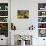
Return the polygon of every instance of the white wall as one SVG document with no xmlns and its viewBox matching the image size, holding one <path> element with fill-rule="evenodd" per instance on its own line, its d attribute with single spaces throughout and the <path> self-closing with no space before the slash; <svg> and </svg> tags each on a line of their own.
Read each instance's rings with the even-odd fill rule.
<svg viewBox="0 0 46 46">
<path fill-rule="evenodd" d="M 0 0 L 0 3 L 8 3 L 8 0 Z"/>
<path fill-rule="evenodd" d="M 5 37 L 5 35 L 0 35 L 0 45 L 8 45 L 8 37 Z M 2 39 L 4 40 L 1 40 Z"/>
<path fill-rule="evenodd" d="M 33 20 L 38 20 L 37 19 L 36 13 L 37 15 L 37 2 L 29 0 L 12 0 L 11 3 L 11 16 L 12 14 L 11 21 L 12 19 L 11 23 L 12 21 L 16 26 L 17 30 L 28 30 L 29 29 L 29 25 L 30 27 L 33 23 Z M 17 19 L 17 10 L 26 10 L 24 9 L 29 10 L 29 19 Z M 36 17 L 36 19 L 34 19 L 35 17 Z"/>
<path fill-rule="evenodd" d="M 46 3 L 46 0 L 11 0 L 11 22 L 14 23 L 14 25 L 16 25 L 16 28 L 17 28 L 16 32 L 20 32 L 20 33 L 28 30 L 29 27 L 30 26 L 33 24 L 35 26 L 35 30 L 33 30 L 33 36 L 34 38 L 33 38 L 33 46 L 42 46 L 37 43 L 42 43 L 43 44 L 43 41 L 41 40 L 42 38 L 38 38 L 38 30 L 37 27 L 38 27 L 38 18 L 37 18 L 38 17 L 38 3 Z M 17 19 L 17 10 L 25 10 L 26 9 L 29 10 L 29 19 Z M 23 30 L 23 31 L 21 31 L 21 32 L 19 30 Z M 18 31 L 17 30 L 18 30 Z M 26 32 L 25 32 L 26 33 Z"/>
<path fill-rule="evenodd" d="M 16 35 L 17 33 L 21 34 L 20 33 L 22 34 L 23 33 L 23 34 L 27 34 L 28 31 L 30 31 L 28 30 L 29 26 L 31 26 L 33 24 L 35 26 L 35 30 L 34 29 L 32 35 L 33 35 L 33 39 L 32 39 L 33 40 L 32 42 L 33 42 L 33 46 L 40 46 L 41 43 L 41 46 L 44 46 L 44 43 L 45 41 L 43 41 L 43 38 L 38 38 L 38 30 L 37 30 L 37 27 L 38 27 L 38 22 L 37 19 L 38 19 L 37 16 L 38 16 L 38 11 L 37 10 L 38 9 L 38 2 L 40 3 L 41 2 L 41 3 L 46 3 L 46 0 L 11 0 L 11 22 L 14 23 L 14 25 L 16 25 L 16 28 L 17 28 L 16 32 L 15 32 Z M 22 19 L 22 20 L 21 19 L 17 19 L 17 10 L 25 10 L 25 9 L 29 10 L 29 19 Z M 13 45 L 14 44 L 14 32 L 12 32 L 11 37 L 13 39 L 11 40 L 12 43 L 11 44 Z M 0 0 L 0 3 L 4 2 L 3 3 L 7 3 L 8 2 L 8 0 Z M 10 16 L 10 12 L 9 12 L 9 16 Z M 29 32 L 28 34 L 30 34 Z M 12 37 L 13 34 L 13 37 Z M 18 32 L 16 33 L 16 32 Z M 21 32 L 23 32 L 21 33 Z M 40 43 L 38 44 L 38 43 Z M 9 7 L 10 7 L 10 6 Z M 24 33 L 25 32 L 25 33 Z"/>
<path fill-rule="evenodd" d="M 23 32 L 23 34 L 25 34 L 27 33 L 29 26 L 33 25 L 32 24 L 36 27 L 35 28 L 33 35 L 38 36 L 37 33 L 38 32 L 37 29 L 37 9 L 38 7 L 37 0 L 11 0 L 11 22 L 13 22 L 16 26 L 17 30 L 14 32 L 19 32 L 18 34 Z M 29 19 L 17 19 L 17 10 L 25 10 L 25 9 L 29 10 Z M 38 44 L 34 42 L 33 45 L 34 44 Z M 34 39 L 32 40 L 34 41 Z M 22 30 L 23 30 L 24 31 L 22 31 Z M 26 33 L 24 33 L 24 32 L 25 32 Z M 17 33 L 15 33 L 15 34 L 16 34 Z M 30 34 L 30 33 L 29 32 L 29 34 Z M 21 31 L 20 31 L 20 30 L 21 30 Z"/>
</svg>

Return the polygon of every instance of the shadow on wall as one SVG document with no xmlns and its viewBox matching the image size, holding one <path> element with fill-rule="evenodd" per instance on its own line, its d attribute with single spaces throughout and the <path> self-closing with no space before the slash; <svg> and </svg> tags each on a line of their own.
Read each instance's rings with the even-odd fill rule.
<svg viewBox="0 0 46 46">
<path fill-rule="evenodd" d="M 11 30 L 16 30 L 16 26 L 12 23 L 11 24 Z M 32 25 L 28 27 L 28 30 L 34 30 L 36 28 Z M 24 30 L 24 29 L 23 28 L 23 30 Z"/>
<path fill-rule="evenodd" d="M 16 30 L 16 26 L 12 23 L 11 24 L 11 30 Z"/>
</svg>

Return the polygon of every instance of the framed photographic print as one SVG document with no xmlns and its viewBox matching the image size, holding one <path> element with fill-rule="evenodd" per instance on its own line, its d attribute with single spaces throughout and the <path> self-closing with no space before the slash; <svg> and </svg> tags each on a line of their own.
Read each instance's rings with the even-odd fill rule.
<svg viewBox="0 0 46 46">
<path fill-rule="evenodd" d="M 5 35 L 5 37 L 8 37 L 8 23 L 0 23 L 0 35 Z"/>
<path fill-rule="evenodd" d="M 38 28 L 46 28 L 46 23 L 38 23 Z"/>
<path fill-rule="evenodd" d="M 39 29 L 39 37 L 46 37 L 46 29 Z"/>
<path fill-rule="evenodd" d="M 46 17 L 38 17 L 38 22 L 46 22 Z"/>
<path fill-rule="evenodd" d="M 29 10 L 17 10 L 17 18 L 20 19 L 28 19 L 29 17 Z"/>
<path fill-rule="evenodd" d="M 0 16 L 8 16 L 8 11 L 0 11 Z"/>
<path fill-rule="evenodd" d="M 8 22 L 8 17 L 0 17 L 0 22 Z"/>
<path fill-rule="evenodd" d="M 38 10 L 45 10 L 46 8 L 46 3 L 38 3 Z"/>
</svg>

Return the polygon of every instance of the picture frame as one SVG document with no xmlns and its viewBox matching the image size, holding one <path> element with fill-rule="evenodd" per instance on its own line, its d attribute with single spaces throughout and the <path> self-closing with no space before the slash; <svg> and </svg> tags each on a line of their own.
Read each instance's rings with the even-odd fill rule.
<svg viewBox="0 0 46 46">
<path fill-rule="evenodd" d="M 39 34 L 38 32 L 39 36 L 40 37 L 46 37 L 46 29 L 39 29 Z"/>
<path fill-rule="evenodd" d="M 29 17 L 29 10 L 17 10 L 17 18 L 20 19 L 28 19 Z"/>
</svg>

